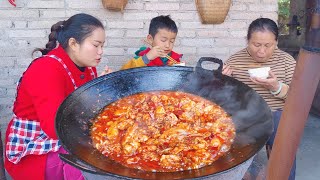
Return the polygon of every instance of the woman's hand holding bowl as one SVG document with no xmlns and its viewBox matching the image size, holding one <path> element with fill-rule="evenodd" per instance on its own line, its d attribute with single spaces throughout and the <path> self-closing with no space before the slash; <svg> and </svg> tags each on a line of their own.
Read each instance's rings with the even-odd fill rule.
<svg viewBox="0 0 320 180">
<path fill-rule="evenodd" d="M 251 81 L 252 81 L 256 84 L 260 85 L 267 89 L 271 91 L 277 91 L 279 88 L 279 83 L 277 79 L 277 78 L 274 73 L 270 70 L 269 73 L 269 77 L 266 79 L 255 77 L 250 77 Z"/>
</svg>

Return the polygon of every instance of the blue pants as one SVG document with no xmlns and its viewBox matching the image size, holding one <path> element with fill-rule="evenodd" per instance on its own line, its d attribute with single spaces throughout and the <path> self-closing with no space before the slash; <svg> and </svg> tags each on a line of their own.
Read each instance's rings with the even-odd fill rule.
<svg viewBox="0 0 320 180">
<path fill-rule="evenodd" d="M 272 150 L 272 147 L 274 143 L 275 137 L 278 127 L 282 112 L 283 111 L 279 110 L 274 112 L 273 113 L 274 129 L 274 130 L 270 138 L 267 142 L 266 145 L 270 147 Z M 295 180 L 296 164 L 296 160 L 295 158 L 293 165 L 291 169 L 290 175 L 288 179 L 289 180 Z"/>
</svg>

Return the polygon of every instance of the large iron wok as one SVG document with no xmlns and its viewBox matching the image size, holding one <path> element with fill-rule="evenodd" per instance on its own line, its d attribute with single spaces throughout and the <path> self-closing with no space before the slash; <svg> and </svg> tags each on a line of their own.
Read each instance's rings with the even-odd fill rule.
<svg viewBox="0 0 320 180">
<path fill-rule="evenodd" d="M 262 97 L 246 85 L 230 77 L 221 74 L 222 62 L 218 60 L 220 67 L 215 72 L 202 68 L 202 64 L 206 61 L 217 61 L 217 59 L 209 58 L 201 58 L 198 63 L 196 68 L 188 67 L 148 67 L 138 68 L 115 72 L 95 79 L 80 87 L 67 97 L 58 109 L 55 125 L 57 134 L 63 146 L 69 153 L 69 155 L 59 155 L 63 160 L 72 165 L 87 172 L 108 176 L 132 179 L 177 179 L 200 178 L 214 176 L 232 169 L 254 156 L 264 145 L 273 131 L 272 112 Z M 92 120 L 103 107 L 123 97 L 142 92 L 153 91 L 159 90 L 182 91 L 197 95 L 212 101 L 220 105 L 231 115 L 236 127 L 236 138 L 229 152 L 211 165 L 195 170 L 163 173 L 159 172 L 146 172 L 141 170 L 128 168 L 121 165 L 106 157 L 93 147 L 89 132 Z"/>
</svg>

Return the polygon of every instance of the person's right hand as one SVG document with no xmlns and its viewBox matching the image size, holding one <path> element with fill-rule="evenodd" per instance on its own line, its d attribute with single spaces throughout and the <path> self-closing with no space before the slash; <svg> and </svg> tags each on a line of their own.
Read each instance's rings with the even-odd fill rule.
<svg viewBox="0 0 320 180">
<path fill-rule="evenodd" d="M 280 85 L 278 80 L 276 76 L 272 71 L 271 69 L 269 72 L 269 77 L 266 79 L 259 78 L 255 77 L 250 77 L 251 81 L 255 83 L 256 84 L 260 85 L 267 89 L 271 91 L 277 91 L 279 89 L 279 85 Z"/>
<path fill-rule="evenodd" d="M 153 60 L 158 57 L 166 57 L 167 54 L 164 52 L 165 51 L 160 48 L 162 47 L 156 46 L 152 47 L 151 49 L 146 55 L 149 60 Z"/>
<path fill-rule="evenodd" d="M 233 70 L 232 69 L 229 65 L 224 65 L 222 70 L 222 74 L 226 75 L 231 77 L 232 75 Z"/>
<path fill-rule="evenodd" d="M 102 76 L 110 73 L 114 71 L 106 65 L 104 69 L 100 74 L 99 76 Z"/>
</svg>

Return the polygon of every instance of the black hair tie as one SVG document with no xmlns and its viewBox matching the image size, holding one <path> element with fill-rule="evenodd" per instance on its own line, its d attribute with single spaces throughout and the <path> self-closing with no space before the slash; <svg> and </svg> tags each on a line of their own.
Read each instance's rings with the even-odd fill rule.
<svg viewBox="0 0 320 180">
<path fill-rule="evenodd" d="M 64 20 L 60 26 L 59 25 L 61 31 L 62 29 L 63 31 L 65 22 Z"/>
</svg>

